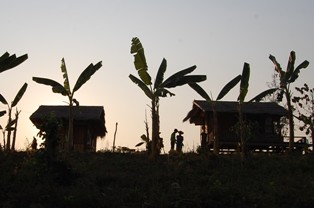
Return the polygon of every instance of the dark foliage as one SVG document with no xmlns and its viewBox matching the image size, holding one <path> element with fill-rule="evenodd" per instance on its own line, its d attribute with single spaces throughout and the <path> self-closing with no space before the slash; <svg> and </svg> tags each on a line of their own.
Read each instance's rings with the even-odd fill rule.
<svg viewBox="0 0 314 208">
<path fill-rule="evenodd" d="M 252 155 L 244 165 L 238 155 L 227 155 L 215 156 L 211 154 L 197 154 L 193 153 L 162 155 L 153 163 L 147 159 L 145 154 L 92 153 L 78 154 L 74 153 L 48 166 L 44 155 L 40 152 L 32 153 L 19 152 L 10 154 L 0 154 L 0 202 L 3 207 L 134 207 L 311 207 L 314 201 L 313 155 L 300 156 L 282 155 Z"/>
</svg>

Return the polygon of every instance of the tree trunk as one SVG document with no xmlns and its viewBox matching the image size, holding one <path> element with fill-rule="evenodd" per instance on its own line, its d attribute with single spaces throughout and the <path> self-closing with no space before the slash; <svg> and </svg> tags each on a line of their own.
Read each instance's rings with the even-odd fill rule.
<svg viewBox="0 0 314 208">
<path fill-rule="evenodd" d="M 7 127 L 6 127 L 8 132 L 7 133 L 7 139 L 6 146 L 7 144 L 6 150 L 9 151 L 10 151 L 11 139 L 11 127 L 10 125 L 12 121 L 11 114 L 12 109 L 10 108 L 7 110 L 9 111 L 8 114 L 9 118 L 8 119 Z"/>
<path fill-rule="evenodd" d="M 115 143 L 117 130 L 118 122 L 116 122 L 114 135 L 113 146 L 113 152 L 115 152 Z"/>
<path fill-rule="evenodd" d="M 19 113 L 17 109 L 15 115 L 15 126 L 13 134 L 12 146 L 11 148 L 14 152 L 15 150 L 16 136 L 17 132 L 17 128 L 19 115 L 20 111 Z"/>
<path fill-rule="evenodd" d="M 69 127 L 68 132 L 68 138 L 66 142 L 66 151 L 68 152 L 72 150 L 73 148 L 73 124 L 74 120 L 73 116 L 74 118 L 73 111 L 73 104 L 72 99 L 70 99 L 69 110 L 69 124 L 68 129 Z"/>
<path fill-rule="evenodd" d="M 220 141 L 219 140 L 218 123 L 218 116 L 214 105 L 216 104 L 212 104 L 213 106 L 213 118 L 214 126 L 213 124 L 214 128 L 213 130 L 214 142 L 214 154 L 218 155 L 220 150 L 219 143 Z"/>
<path fill-rule="evenodd" d="M 241 149 L 241 155 L 243 162 L 246 157 L 247 153 L 247 147 L 245 135 L 244 128 L 243 114 L 242 109 L 242 105 L 240 102 L 238 107 L 239 113 L 239 129 L 240 133 Z"/>
<path fill-rule="evenodd" d="M 159 105 L 158 100 L 159 102 L 158 97 L 154 97 L 152 100 L 152 145 L 151 149 L 152 151 L 150 156 L 152 160 L 155 160 L 158 152 L 157 150 L 157 146 L 159 135 L 159 112 L 158 107 Z"/>
<path fill-rule="evenodd" d="M 288 111 L 289 127 L 289 150 L 291 153 L 294 149 L 294 126 L 293 111 L 291 101 L 291 96 L 289 92 L 289 89 L 286 88 L 285 91 L 285 93 L 287 101 Z"/>
<path fill-rule="evenodd" d="M 312 123 L 311 126 L 311 132 L 312 146 L 312 150 L 314 150 L 314 127 Z"/>
</svg>

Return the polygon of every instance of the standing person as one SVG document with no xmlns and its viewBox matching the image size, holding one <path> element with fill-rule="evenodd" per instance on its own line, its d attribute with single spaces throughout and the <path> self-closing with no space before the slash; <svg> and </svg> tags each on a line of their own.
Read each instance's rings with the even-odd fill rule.
<svg viewBox="0 0 314 208">
<path fill-rule="evenodd" d="M 170 138 L 171 146 L 171 150 L 170 151 L 174 150 L 175 142 L 176 144 L 176 133 L 179 131 L 176 129 L 174 129 L 173 133 L 171 135 L 171 140 Z"/>
<path fill-rule="evenodd" d="M 178 131 L 179 134 L 177 136 L 177 150 L 178 152 L 182 152 L 183 143 L 183 139 L 184 141 L 182 134 L 184 133 L 182 131 Z"/>
<path fill-rule="evenodd" d="M 160 137 L 161 132 L 159 132 L 158 142 L 157 145 L 159 153 L 161 152 L 161 149 L 165 150 L 162 148 L 164 148 L 163 139 L 164 138 Z M 165 154 L 165 151 L 164 152 Z"/>
<path fill-rule="evenodd" d="M 202 126 L 201 139 L 201 147 L 204 148 L 207 146 L 207 134 L 205 130 L 205 126 Z"/>
<path fill-rule="evenodd" d="M 31 146 L 32 151 L 33 150 L 37 150 L 37 140 L 34 136 L 33 139 Z"/>
</svg>

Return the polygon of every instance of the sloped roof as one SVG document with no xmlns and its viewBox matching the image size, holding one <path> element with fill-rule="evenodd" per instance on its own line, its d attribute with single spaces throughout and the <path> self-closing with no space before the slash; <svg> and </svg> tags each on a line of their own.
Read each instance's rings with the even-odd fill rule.
<svg viewBox="0 0 314 208">
<path fill-rule="evenodd" d="M 190 123 L 198 123 L 201 112 L 205 113 L 206 112 L 213 112 L 213 105 L 217 113 L 238 113 L 238 102 L 230 101 L 213 101 L 210 103 L 204 100 L 194 100 L 193 103 L 192 109 L 189 111 L 187 115 L 183 120 L 184 121 L 190 120 Z M 253 102 L 249 103 L 243 103 L 242 108 L 243 115 L 244 114 L 261 114 L 268 115 L 283 116 L 287 115 L 287 110 L 281 106 L 274 102 Z"/>
<path fill-rule="evenodd" d="M 105 135 L 107 131 L 105 125 L 105 114 L 103 106 L 73 106 L 73 109 L 74 121 L 86 122 L 94 125 L 97 130 L 98 128 L 97 134 L 99 134 L 99 136 L 105 136 Z M 51 106 L 41 105 L 30 117 L 30 119 L 37 128 L 39 128 L 43 121 L 53 113 L 56 117 L 57 119 L 61 119 L 67 121 L 69 117 L 69 106 Z"/>
<path fill-rule="evenodd" d="M 281 106 L 274 102 L 252 102 L 248 103 L 243 103 L 242 108 L 242 112 L 246 114 L 265 114 L 278 115 L 283 116 L 287 114 L 287 110 Z M 209 112 L 213 111 L 213 104 L 215 107 L 216 112 L 224 112 L 229 113 L 238 112 L 238 102 L 230 101 L 214 101 L 211 103 L 208 102 L 203 100 L 196 100 L 192 103 L 195 105 L 203 111 L 205 112 Z"/>
</svg>

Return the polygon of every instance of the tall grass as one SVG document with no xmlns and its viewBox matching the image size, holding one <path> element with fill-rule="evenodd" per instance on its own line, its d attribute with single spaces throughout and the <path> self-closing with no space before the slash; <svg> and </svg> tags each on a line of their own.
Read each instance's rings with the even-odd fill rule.
<svg viewBox="0 0 314 208">
<path fill-rule="evenodd" d="M 132 207 L 312 207 L 314 200 L 314 170 L 313 163 L 314 159 L 312 155 L 301 156 L 275 155 L 252 155 L 243 166 L 240 156 L 234 155 L 227 155 L 215 156 L 210 154 L 200 155 L 194 153 L 167 155 L 160 156 L 157 161 L 153 163 L 147 159 L 147 155 L 137 154 L 100 153 L 69 154 L 65 157 L 61 157 L 52 164 L 48 164 L 43 154 L 39 152 L 35 153 L 19 152 L 12 154 L 0 154 L 0 199 L 1 207 Z"/>
</svg>

